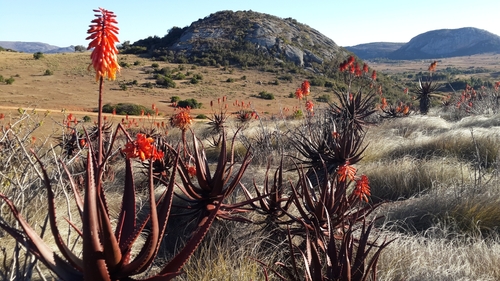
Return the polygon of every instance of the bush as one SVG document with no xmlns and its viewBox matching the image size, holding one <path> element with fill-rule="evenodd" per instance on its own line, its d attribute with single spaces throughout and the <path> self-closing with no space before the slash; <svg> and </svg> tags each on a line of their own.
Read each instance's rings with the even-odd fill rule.
<svg viewBox="0 0 500 281">
<path fill-rule="evenodd" d="M 141 63 L 140 61 L 135 61 L 134 64 L 134 66 L 138 66 L 142 64 Z"/>
<path fill-rule="evenodd" d="M 198 84 L 199 82 L 199 80 L 194 77 L 193 76 L 190 80 L 190 83 L 193 84 Z"/>
<path fill-rule="evenodd" d="M 1 74 L 0 76 L 0 83 L 3 83 L 4 82 L 4 78 Z"/>
<path fill-rule="evenodd" d="M 163 86 L 167 88 L 174 88 L 176 87 L 176 83 L 172 80 L 172 78 L 165 76 L 159 75 L 156 80 L 156 84 L 159 85 Z"/>
<path fill-rule="evenodd" d="M 113 113 L 113 109 L 115 110 L 116 114 L 121 115 L 141 115 L 141 113 L 150 114 L 154 114 L 155 112 L 151 109 L 147 108 L 144 106 L 135 104 L 127 103 L 119 103 L 115 105 L 109 103 L 104 105 L 102 109 L 104 113 Z"/>
<path fill-rule="evenodd" d="M 180 72 L 176 73 L 173 77 L 173 79 L 178 80 L 184 80 L 186 78 L 185 74 L 184 74 Z"/>
<path fill-rule="evenodd" d="M 176 96 L 172 96 L 170 100 L 171 103 L 175 103 L 179 101 L 180 99 L 180 97 Z"/>
<path fill-rule="evenodd" d="M 86 114 L 83 118 L 83 121 L 86 122 L 90 122 L 91 121 L 91 117 L 90 117 L 87 115 Z"/>
<path fill-rule="evenodd" d="M 321 102 L 329 103 L 331 100 L 331 99 L 330 95 L 326 94 L 324 94 L 316 98 L 316 101 Z"/>
<path fill-rule="evenodd" d="M 275 99 L 274 94 L 266 92 L 267 91 L 263 91 L 259 93 L 258 96 L 260 98 L 268 100 L 273 100 Z"/>
<path fill-rule="evenodd" d="M 12 84 L 14 84 L 12 83 L 16 80 L 12 77 L 11 77 L 7 79 L 5 79 L 5 83 L 9 85 Z"/>
<path fill-rule="evenodd" d="M 33 58 L 37 60 L 44 57 L 43 53 L 41 52 L 37 52 L 33 54 Z"/>
<path fill-rule="evenodd" d="M 227 78 L 226 82 L 231 83 L 235 81 L 235 79 L 233 78 Z"/>
<path fill-rule="evenodd" d="M 46 76 L 48 76 L 53 75 L 53 71 L 52 71 L 48 69 L 44 72 L 45 77 Z"/>
<path fill-rule="evenodd" d="M 208 119 L 208 117 L 204 114 L 200 114 L 195 117 L 197 119 Z"/>
<path fill-rule="evenodd" d="M 120 67 L 125 68 L 131 67 L 130 66 L 130 64 L 126 62 L 122 61 L 119 63 Z"/>
<path fill-rule="evenodd" d="M 151 67 L 156 68 L 160 67 L 159 66 L 159 64 L 157 63 L 152 63 Z"/>
<path fill-rule="evenodd" d="M 201 108 L 202 105 L 203 104 L 196 101 L 198 100 L 194 99 L 185 99 L 187 100 L 182 100 L 177 102 L 177 106 L 182 108 L 186 108 L 188 107 L 194 109 Z"/>
</svg>

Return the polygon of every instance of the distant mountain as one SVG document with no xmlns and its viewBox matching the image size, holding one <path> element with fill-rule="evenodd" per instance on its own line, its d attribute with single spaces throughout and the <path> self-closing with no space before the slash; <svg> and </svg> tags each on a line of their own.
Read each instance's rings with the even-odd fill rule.
<svg viewBox="0 0 500 281">
<path fill-rule="evenodd" d="M 405 43 L 378 42 L 369 43 L 357 45 L 344 48 L 352 52 L 362 59 L 382 58 L 386 57 L 391 53 L 397 50 L 402 47 Z"/>
<path fill-rule="evenodd" d="M 494 34 L 484 30 L 470 27 L 455 29 L 445 29 L 429 31 L 416 36 L 407 43 L 371 43 L 358 45 L 345 48 L 363 59 L 386 58 L 398 60 L 429 59 L 472 55 L 486 53 L 500 53 L 500 36 Z"/>
<path fill-rule="evenodd" d="M 494 34 L 484 30 L 470 27 L 456 29 L 445 29 L 430 31 L 419 35 L 413 38 L 407 43 L 397 50 L 389 54 L 388 58 L 393 59 L 421 59 L 438 58 L 462 56 L 466 56 L 484 53 L 489 53 L 493 52 L 500 53 L 500 36 Z"/>
<path fill-rule="evenodd" d="M 0 46 L 6 49 L 10 49 L 21 52 L 32 53 L 38 52 L 47 53 L 57 53 L 70 52 L 74 52 L 74 46 L 65 47 L 61 47 L 50 45 L 45 43 L 37 42 L 30 42 L 8 41 L 0 41 Z"/>
<path fill-rule="evenodd" d="M 262 65 L 279 62 L 287 63 L 291 62 L 297 66 L 317 68 L 325 62 L 338 58 L 339 51 L 346 55 L 347 52 L 332 40 L 314 29 L 291 18 L 282 18 L 252 11 L 220 11 L 192 23 L 189 27 L 181 28 L 173 27 L 164 38 L 152 37 L 140 40 L 131 45 L 128 51 L 143 50 L 155 56 L 161 56 L 172 61 L 180 61 L 185 60 L 206 65 L 231 63 L 246 66 Z"/>
</svg>

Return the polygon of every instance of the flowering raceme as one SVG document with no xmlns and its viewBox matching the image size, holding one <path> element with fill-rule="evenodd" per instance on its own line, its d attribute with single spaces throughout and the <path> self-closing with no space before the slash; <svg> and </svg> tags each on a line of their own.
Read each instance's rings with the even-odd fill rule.
<svg viewBox="0 0 500 281">
<path fill-rule="evenodd" d="M 368 197 L 366 197 L 371 195 L 370 190 L 368 177 L 366 175 L 362 175 L 360 179 L 356 180 L 356 185 L 354 190 L 353 191 L 353 195 L 357 196 L 361 200 L 365 200 L 363 201 L 368 202 Z"/>
<path fill-rule="evenodd" d="M 153 145 L 154 141 L 151 137 L 146 137 L 145 134 L 137 133 L 137 140 L 133 142 L 128 142 L 122 150 L 125 154 L 127 158 L 135 158 L 139 157 L 143 161 L 147 159 L 155 160 L 158 159 L 163 158 L 163 152 L 157 150 L 155 146 Z"/>
<path fill-rule="evenodd" d="M 93 11 L 102 14 L 96 14 L 96 19 L 93 20 L 87 33 L 91 35 L 87 37 L 86 40 L 92 40 L 89 44 L 87 49 L 93 49 L 91 56 L 92 63 L 88 67 L 92 66 L 96 72 L 96 81 L 102 77 L 106 77 L 110 80 L 115 80 L 117 71 L 119 71 L 120 67 L 117 61 L 117 57 L 118 51 L 115 44 L 119 42 L 117 37 L 118 31 L 117 22 L 114 13 L 101 8 Z"/>
<path fill-rule="evenodd" d="M 180 108 L 180 110 L 178 113 L 171 117 L 170 121 L 172 126 L 180 129 L 183 131 L 187 130 L 191 125 L 193 121 L 193 119 L 190 115 L 190 109 L 189 107 L 187 108 Z"/>
</svg>

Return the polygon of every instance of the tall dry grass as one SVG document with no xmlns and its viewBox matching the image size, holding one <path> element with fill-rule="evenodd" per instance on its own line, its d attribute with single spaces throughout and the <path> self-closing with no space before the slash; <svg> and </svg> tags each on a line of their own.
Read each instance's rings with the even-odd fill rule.
<svg viewBox="0 0 500 281">
<path fill-rule="evenodd" d="M 377 233 L 390 238 L 397 238 L 383 251 L 379 264 L 379 280 L 499 280 L 500 241 L 498 237 L 500 224 L 499 135 L 497 116 L 485 116 L 469 117 L 456 122 L 448 121 L 435 116 L 413 116 L 408 118 L 389 120 L 369 128 L 366 141 L 370 144 L 359 166 L 369 176 L 373 202 L 386 201 L 378 214 L 384 216 L 377 226 Z M 176 280 L 264 280 L 264 269 L 255 259 L 270 265 L 277 261 L 282 261 L 287 254 L 283 252 L 285 240 L 258 226 L 233 222 L 217 221 L 206 239 L 186 266 L 184 274 Z M 22 150 L 32 147 L 28 132 L 19 142 L 15 138 L 11 157 L 4 153 L 0 157 L 3 166 L 0 172 L 2 192 L 6 192 L 17 197 L 29 221 L 42 227 L 45 220 L 43 199 L 45 194 L 36 187 L 42 185 L 28 154 Z M 4 233 L 0 232 L 0 237 L 4 251 L 0 251 L 0 261 L 7 260 L 1 271 L 7 277 L 16 275 L 16 267 L 10 261 L 17 261 L 19 265 L 33 265 L 31 279 L 51 278 L 48 272 Z M 173 255 L 172 245 L 183 243 L 183 239 L 172 238 L 192 226 L 193 218 L 179 216 L 173 218 L 175 229 L 167 230 L 168 243 L 162 246 L 161 252 L 167 259 Z M 261 184 L 264 175 L 263 164 L 251 168 L 242 181 L 250 186 L 255 178 L 257 185 Z M 58 205 L 65 205 L 68 199 L 63 187 L 57 191 Z M 63 217 L 71 215 L 73 211 L 61 207 L 59 224 L 65 224 Z M 51 167 L 50 172 L 56 182 L 63 173 Z M 47 166 L 54 161 L 59 151 L 48 155 Z M 14 161 L 14 154 L 20 157 L 16 165 L 6 165 L 7 161 Z M 286 172 L 286 178 L 293 181 L 296 177 L 295 172 Z M 114 167 L 117 179 L 124 167 Z M 25 119 L 25 129 L 36 123 Z M 10 220 L 1 207 L 2 220 Z M 267 128 L 279 128 L 276 124 L 269 123 Z M 111 202 L 114 197 L 111 192 L 110 205 L 120 205 Z M 194 130 L 203 130 L 201 123 Z M 249 130 L 245 136 L 251 137 Z M 2 137 L 7 137 L 4 130 Z"/>
</svg>

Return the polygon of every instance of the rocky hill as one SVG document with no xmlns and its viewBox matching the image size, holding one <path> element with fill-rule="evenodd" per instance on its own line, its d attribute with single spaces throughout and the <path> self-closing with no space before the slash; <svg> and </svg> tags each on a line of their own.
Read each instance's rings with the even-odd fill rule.
<svg viewBox="0 0 500 281">
<path fill-rule="evenodd" d="M 313 67 L 336 58 L 339 52 L 346 52 L 343 48 L 339 47 L 334 41 L 314 29 L 291 18 L 281 18 L 266 14 L 250 11 L 221 11 L 194 22 L 189 27 L 181 28 L 172 28 L 164 38 L 151 37 L 138 41 L 131 45 L 131 50 L 143 47 L 151 54 L 168 57 L 172 56 L 190 58 L 195 57 L 199 63 L 212 63 L 216 62 L 222 64 L 226 62 L 240 64 L 244 66 L 257 65 L 262 61 L 270 58 L 275 61 L 292 62 L 297 66 L 304 67 Z"/>
<path fill-rule="evenodd" d="M 496 53 L 500 52 L 500 37 L 487 31 L 470 27 L 455 29 L 445 29 L 430 31 L 419 35 L 413 38 L 407 43 L 397 50 L 389 54 L 388 58 L 397 60 L 402 59 L 417 59 L 440 58 L 462 56 L 467 56 L 477 54 L 494 52 Z"/>
<path fill-rule="evenodd" d="M 397 60 L 430 59 L 473 55 L 487 53 L 500 53 L 500 36 L 494 34 L 487 31 L 470 27 L 455 29 L 445 29 L 429 31 L 416 36 L 407 43 L 374 43 L 362 44 L 345 48 L 363 59 L 386 58 Z"/>
<path fill-rule="evenodd" d="M 345 47 L 347 50 L 352 52 L 362 59 L 383 58 L 388 56 L 388 55 L 402 47 L 405 43 L 378 42 L 377 42 L 369 43 L 357 45 L 355 46 Z"/>
<path fill-rule="evenodd" d="M 39 42 L 30 42 L 8 41 L 0 41 L 0 46 L 5 49 L 9 49 L 14 50 L 20 52 L 33 53 L 37 52 L 48 53 L 57 53 L 70 52 L 74 52 L 74 46 L 64 47 L 63 48 Z"/>
</svg>

